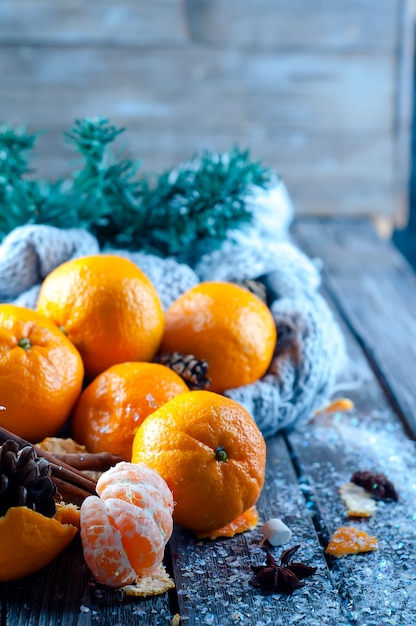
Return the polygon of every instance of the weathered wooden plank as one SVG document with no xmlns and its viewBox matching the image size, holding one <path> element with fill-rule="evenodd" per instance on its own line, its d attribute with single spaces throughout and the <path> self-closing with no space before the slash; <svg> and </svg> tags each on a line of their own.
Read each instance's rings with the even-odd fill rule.
<svg viewBox="0 0 416 626">
<path fill-rule="evenodd" d="M 397 74 L 396 109 L 397 138 L 395 144 L 395 176 L 400 192 L 400 201 L 395 217 L 395 223 L 400 227 L 407 223 L 409 211 L 410 189 L 409 182 L 411 175 L 412 161 L 411 157 L 412 151 L 412 139 L 413 133 L 409 131 L 412 125 L 414 106 L 414 73 L 413 69 L 414 63 L 415 38 L 414 25 L 414 11 L 411 11 L 410 3 L 406 0 L 402 0 L 399 9 L 400 18 L 398 28 L 400 42 Z"/>
<path fill-rule="evenodd" d="M 0 101 L 0 119 L 58 128 L 65 122 L 81 116 L 103 114 L 117 121 L 121 118 L 132 120 L 144 127 L 149 123 L 159 123 L 160 132 L 180 127 L 243 130 L 246 124 L 256 124 L 264 133 L 268 129 L 290 130 L 294 132 L 339 133 L 341 119 L 343 133 L 378 132 L 385 138 L 393 129 L 394 60 L 387 55 L 340 54 L 270 53 L 249 54 L 230 51 L 204 50 L 200 48 L 138 50 L 117 48 L 100 50 L 82 46 L 67 50 L 57 47 L 3 47 L 0 59 L 0 73 L 2 77 L 2 97 Z"/>
<path fill-rule="evenodd" d="M 253 49 L 270 48 L 281 49 L 287 47 L 292 48 L 347 49 L 390 50 L 393 54 L 396 44 L 397 2 L 372 0 L 334 2 L 330 0 L 316 0 L 312 3 L 307 0 L 259 0 L 254 3 L 249 0 L 187 0 L 188 10 L 192 34 L 195 40 L 205 44 L 226 47 L 241 47 Z"/>
<path fill-rule="evenodd" d="M 410 577 L 403 575 L 399 586 L 390 573 L 396 571 L 399 580 L 403 573 L 403 565 L 408 555 L 413 560 L 416 531 L 414 524 L 416 466 L 415 445 L 410 440 L 373 370 L 373 359 L 368 360 L 357 337 L 354 323 L 351 331 L 349 316 L 347 324 L 342 318 L 346 315 L 344 306 L 337 312 L 339 301 L 337 296 L 335 301 L 324 291 L 336 314 L 346 339 L 351 371 L 344 378 L 345 389 L 337 395 L 347 395 L 355 402 L 356 410 L 350 414 L 322 415 L 302 431 L 290 433 L 289 439 L 307 493 L 317 505 L 326 528 L 333 532 L 337 526 L 351 523 L 376 536 L 380 542 L 378 551 L 370 555 L 347 557 L 333 562 L 332 571 L 335 583 L 346 603 L 351 609 L 351 616 L 357 624 L 367 624 L 369 614 L 376 624 L 388 623 L 391 616 L 400 624 L 411 624 L 416 610 L 413 590 L 416 583 L 416 572 L 409 562 Z M 361 242 L 368 241 L 368 250 L 366 254 L 360 244 L 356 245 L 357 255 L 350 250 L 348 255 L 339 240 L 348 239 L 349 226 L 344 224 L 343 231 L 323 227 L 318 231 L 307 220 L 294 228 L 296 239 L 316 254 L 318 245 L 324 252 L 321 256 L 326 264 L 325 277 L 331 276 L 330 293 L 337 282 L 341 292 L 345 289 L 344 274 L 365 273 L 379 276 L 393 273 L 403 265 L 398 255 L 386 253 L 383 258 L 374 253 L 374 239 L 368 231 L 361 231 Z M 368 470 L 385 473 L 396 486 L 400 494 L 398 503 L 379 503 L 375 515 L 368 520 L 347 520 L 345 507 L 338 494 L 339 487 L 350 479 L 355 470 Z M 376 317 L 379 311 L 371 310 L 364 291 L 361 296 L 361 308 Z M 383 367 L 392 371 L 395 367 L 395 363 L 384 353 Z M 403 316 L 412 315 L 412 303 L 404 304 Z M 413 372 L 416 365 L 416 356 L 407 359 L 407 365 Z M 388 336 L 378 340 L 384 343 L 394 340 L 394 327 Z M 329 249 L 328 240 L 332 244 L 331 250 L 338 253 L 333 257 L 328 254 Z M 351 236 L 356 240 L 359 233 L 352 227 Z M 360 383 L 353 388 L 347 389 L 351 381 Z M 334 277 L 334 265 L 339 271 Z M 400 312 L 396 324 L 400 327 Z M 351 298 L 351 293 L 346 293 L 345 298 Z M 381 244 L 379 252 L 386 248 Z M 368 255 L 368 263 L 363 262 Z"/>
<path fill-rule="evenodd" d="M 334 561 L 331 569 L 336 588 L 349 607 L 355 624 L 366 625 L 370 613 L 375 624 L 387 623 L 393 612 L 398 623 L 411 625 L 415 612 L 414 590 L 416 583 L 416 573 L 414 567 L 414 544 L 416 537 L 414 521 L 415 501 L 414 486 L 416 475 L 415 450 L 390 411 L 383 410 L 383 404 L 376 405 L 370 413 L 366 414 L 360 410 L 359 395 L 355 394 L 357 411 L 351 416 L 338 416 L 319 421 L 302 433 L 292 434 L 290 438 L 295 454 L 299 459 L 305 491 L 317 505 L 324 522 L 324 527 L 333 532 L 338 526 L 353 525 L 378 538 L 379 549 L 375 553 L 350 556 Z M 378 503 L 376 513 L 368 520 L 348 520 L 338 492 L 341 485 L 349 480 L 355 470 L 368 470 L 385 473 L 398 489 L 401 498 L 398 503 Z M 403 564 L 410 558 L 409 569 Z M 395 572 L 397 577 L 393 579 L 390 572 Z"/>
<path fill-rule="evenodd" d="M 304 498 L 299 488 L 286 447 L 281 439 L 277 437 L 268 442 L 266 484 L 258 504 L 259 513 L 263 521 L 273 517 L 281 517 L 294 532 L 290 545 L 302 545 L 296 556 L 304 562 L 318 566 L 318 570 L 306 583 L 305 587 L 288 598 L 278 595 L 265 594 L 253 589 L 248 582 L 252 575 L 249 564 L 260 564 L 264 562 L 265 552 L 260 546 L 261 534 L 259 529 L 227 540 L 199 541 L 185 531 L 177 532 L 171 541 L 175 577 L 179 585 L 178 601 L 180 614 L 185 623 L 200 624 L 219 624 L 226 626 L 236 623 L 282 625 L 300 623 L 316 626 L 323 624 L 347 625 L 348 621 L 337 595 L 333 590 L 328 572 Z M 272 553 L 279 557 L 283 549 L 275 548 Z"/>
<path fill-rule="evenodd" d="M 310 134 L 260 130 L 255 124 L 247 125 L 242 130 L 216 129 L 211 130 L 182 128 L 172 128 L 161 133 L 157 123 L 148 124 L 143 129 L 132 120 L 125 119 L 120 121 L 125 130 L 119 142 L 129 147 L 134 157 L 141 160 L 143 171 L 155 171 L 174 166 L 192 157 L 196 152 L 206 149 L 225 151 L 238 144 L 245 149 L 249 148 L 253 158 L 260 160 L 290 181 L 291 187 L 300 187 L 304 184 L 312 183 L 318 185 L 344 184 L 348 181 L 352 186 L 363 180 L 369 187 L 375 183 L 384 186 L 393 184 L 391 166 L 394 148 L 393 139 L 372 134 L 321 136 Z M 64 143 L 62 132 L 52 129 L 40 136 L 37 143 L 36 167 L 46 176 L 54 177 L 71 170 L 68 160 L 73 159 L 74 151 Z M 67 131 L 71 127 L 73 120 L 67 120 Z M 29 130 L 40 130 L 29 124 Z"/>
<path fill-rule="evenodd" d="M 108 624 L 122 623 L 126 626 L 131 626 L 142 623 L 167 625 L 170 621 L 171 613 L 168 594 L 152 598 L 123 598 L 120 592 L 95 583 L 83 559 L 81 542 L 77 536 L 68 548 L 48 566 L 39 572 L 21 580 L 2 584 L 0 592 L 2 603 L 1 610 L 2 624 L 17 626 L 26 626 L 30 624 L 41 624 L 45 626 L 90 626 L 97 623 Z"/>
<path fill-rule="evenodd" d="M 115 4 L 108 0 L 99 1 L 94 0 L 87 3 L 83 0 L 72 0 L 69 4 L 45 0 L 16 0 L 6 1 L 0 2 L 0 44 L 9 43 L 24 45 L 32 44 L 53 45 L 77 45 L 82 44 L 106 46 L 118 45 L 123 46 L 172 45 L 183 44 L 188 38 L 182 0 L 152 0 L 152 2 L 136 2 L 132 0 L 124 0 Z"/>
<path fill-rule="evenodd" d="M 391 185 L 381 183 L 369 184 L 361 180 L 351 180 L 343 181 L 343 184 L 333 184 L 329 177 L 327 182 L 320 185 L 312 182 L 292 179 L 291 175 L 288 171 L 286 178 L 297 214 L 306 216 L 319 217 L 347 216 L 351 217 L 380 216 L 393 216 L 399 204 L 399 189 Z"/>
<path fill-rule="evenodd" d="M 338 307 L 349 324 L 373 365 L 411 433 L 416 437 L 416 410 L 414 402 L 414 373 L 416 361 L 416 348 L 412 339 L 416 334 L 416 276 L 404 258 L 389 242 L 379 239 L 365 223 L 359 222 L 348 225 L 343 220 L 306 222 L 297 226 L 296 234 L 307 254 L 320 256 L 324 263 L 324 273 L 326 284 Z"/>
<path fill-rule="evenodd" d="M 256 4 L 248 0 L 219 0 L 207 2 L 203 0 L 187 0 L 184 8 L 182 0 L 158 0 L 150 3 L 124 0 L 115 6 L 108 0 L 87 2 L 72 0 L 70 5 L 49 0 L 4 0 L 0 5 L 0 42 L 49 43 L 71 44 L 85 42 L 101 45 L 136 45 L 176 43 L 185 41 L 188 19 L 192 36 L 201 44 L 217 47 L 263 49 L 305 48 L 382 51 L 394 53 L 396 44 L 395 31 L 398 15 L 397 7 L 400 2 L 369 0 L 362 2 L 347 0 L 342 3 L 335 3 L 328 0 L 317 0 L 312 4 L 306 0 L 257 0 Z"/>
</svg>

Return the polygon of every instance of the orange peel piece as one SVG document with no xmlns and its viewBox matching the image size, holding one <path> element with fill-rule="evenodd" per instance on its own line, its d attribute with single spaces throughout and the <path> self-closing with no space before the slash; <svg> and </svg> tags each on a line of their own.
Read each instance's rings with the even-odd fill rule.
<svg viewBox="0 0 416 626">
<path fill-rule="evenodd" d="M 376 550 L 378 547 L 378 541 L 376 537 L 371 536 L 365 532 L 353 526 L 344 526 L 337 529 L 332 536 L 325 550 L 326 553 L 338 558 L 349 555 L 372 551 Z"/>
<path fill-rule="evenodd" d="M 251 530 L 252 530 L 257 526 L 259 519 L 259 515 L 255 505 L 254 505 L 238 516 L 233 521 L 219 529 L 205 533 L 204 532 L 196 533 L 196 536 L 201 539 L 206 538 L 213 540 L 222 537 L 232 538 L 237 534 Z"/>
<path fill-rule="evenodd" d="M 10 508 L 0 520 L 0 582 L 20 579 L 41 569 L 54 560 L 70 543 L 77 532 L 77 528 L 71 524 L 62 523 L 56 519 L 47 517 L 24 506 Z"/>
<path fill-rule="evenodd" d="M 75 526 L 79 531 L 80 527 L 80 507 L 72 503 L 58 502 L 56 505 L 56 512 L 54 518 L 62 524 L 69 524 Z"/>
<path fill-rule="evenodd" d="M 328 404 L 315 412 L 315 415 L 320 415 L 324 413 L 346 412 L 354 409 L 354 403 L 350 399 L 346 398 L 338 398 Z"/>
<path fill-rule="evenodd" d="M 377 504 L 366 490 L 355 483 L 348 482 L 341 485 L 339 493 L 347 508 L 347 515 L 350 517 L 370 517 L 377 511 Z"/>
<path fill-rule="evenodd" d="M 153 573 L 147 576 L 137 577 L 134 584 L 124 586 L 119 589 L 128 596 L 145 597 L 159 595 L 175 587 L 175 583 L 166 571 L 162 564 Z"/>
</svg>

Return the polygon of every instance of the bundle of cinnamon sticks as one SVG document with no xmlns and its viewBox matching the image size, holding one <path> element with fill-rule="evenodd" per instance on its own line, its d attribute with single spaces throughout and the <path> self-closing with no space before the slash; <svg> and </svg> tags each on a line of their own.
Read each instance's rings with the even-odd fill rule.
<svg viewBox="0 0 416 626">
<path fill-rule="evenodd" d="M 98 453 L 54 454 L 45 451 L 4 428 L 0 427 L 0 446 L 7 440 L 13 440 L 22 448 L 29 445 L 33 447 L 38 457 L 43 457 L 49 462 L 51 470 L 51 477 L 56 486 L 60 496 L 65 502 L 75 504 L 80 506 L 85 498 L 90 495 L 96 495 L 96 481 L 84 474 L 82 470 L 89 470 L 101 472 L 106 470 L 124 459 L 106 452 Z"/>
</svg>

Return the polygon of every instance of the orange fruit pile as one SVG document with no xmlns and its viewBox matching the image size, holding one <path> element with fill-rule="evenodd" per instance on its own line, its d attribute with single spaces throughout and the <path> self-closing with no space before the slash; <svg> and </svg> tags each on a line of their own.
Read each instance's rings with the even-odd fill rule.
<svg viewBox="0 0 416 626">
<path fill-rule="evenodd" d="M 87 377 L 92 379 L 109 367 L 115 364 L 129 361 L 151 361 L 156 354 L 162 337 L 164 326 L 164 318 L 162 306 L 155 287 L 140 269 L 130 260 L 114 255 L 103 255 L 85 257 L 69 261 L 59 266 L 47 276 L 42 285 L 37 304 L 37 311 L 52 319 L 58 327 L 62 329 L 79 351 L 83 360 Z"/>
<path fill-rule="evenodd" d="M 168 309 L 165 314 L 165 329 L 160 349 L 161 353 L 179 352 L 183 354 L 193 354 L 197 359 L 208 361 L 208 376 L 211 380 L 209 390 L 220 393 L 226 390 L 254 382 L 265 374 L 270 364 L 275 348 L 277 337 L 275 324 L 271 313 L 266 304 L 245 288 L 227 282 L 204 282 L 192 288 L 180 296 Z"/>
<path fill-rule="evenodd" d="M 120 456 L 127 461 L 131 460 L 132 443 L 136 430 L 147 416 L 166 402 L 181 393 L 190 391 L 181 377 L 168 367 L 156 363 L 130 362 L 115 365 L 96 377 L 82 393 L 74 411 L 72 422 L 72 431 L 74 439 L 85 446 L 89 452 L 107 451 Z"/>
<path fill-rule="evenodd" d="M 0 582 L 10 581 L 22 578 L 43 568 L 55 559 L 69 544 L 77 532 L 75 525 L 62 523 L 56 519 L 47 517 L 24 506 L 10 508 L 4 516 L 0 518 Z"/>
<path fill-rule="evenodd" d="M 48 435 L 55 434 L 68 418 L 81 391 L 84 373 L 83 363 L 77 350 L 69 340 L 56 326 L 51 320 L 40 314 L 25 308 L 3 303 L 0 307 L 0 400 L 5 409 L 0 412 L 0 425 L 10 431 L 30 441 L 40 440 Z"/>
<path fill-rule="evenodd" d="M 102 474 L 97 483 L 97 492 L 100 497 L 90 496 L 85 499 L 81 507 L 81 537 L 85 559 L 96 580 L 113 587 L 131 584 L 140 576 L 147 576 L 155 572 L 162 563 L 165 545 L 169 539 L 173 528 L 172 516 L 173 504 L 172 494 L 165 482 L 155 471 L 142 464 L 134 464 L 122 462 Z"/>
<path fill-rule="evenodd" d="M 146 418 L 137 431 L 133 443 L 132 463 L 146 463 L 163 477 L 172 491 L 175 503 L 174 520 L 183 527 L 199 532 L 206 532 L 218 529 L 228 524 L 255 504 L 260 494 L 264 481 L 266 447 L 263 436 L 251 416 L 239 403 L 210 391 L 192 391 L 182 394 L 166 403 Z"/>
</svg>

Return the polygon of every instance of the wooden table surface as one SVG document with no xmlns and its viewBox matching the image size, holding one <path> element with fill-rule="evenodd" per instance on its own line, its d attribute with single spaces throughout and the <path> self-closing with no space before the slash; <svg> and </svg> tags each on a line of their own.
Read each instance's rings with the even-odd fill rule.
<svg viewBox="0 0 416 626">
<path fill-rule="evenodd" d="M 46 569 L 23 580 L 1 585 L 2 612 L 0 626 L 92 626 L 169 625 L 178 613 L 182 624 L 247 625 L 361 626 L 416 625 L 416 457 L 415 452 L 416 420 L 416 275 L 389 242 L 379 240 L 366 222 L 304 219 L 293 225 L 293 240 L 311 257 L 323 260 L 323 291 L 345 333 L 351 373 L 346 385 L 336 395 L 349 397 L 355 404 L 354 411 L 320 415 L 300 431 L 269 438 L 266 483 L 258 504 L 261 521 L 280 516 L 293 532 L 291 545 L 299 544 L 298 560 L 318 568 L 301 589 L 288 596 L 261 592 L 250 587 L 251 565 L 264 563 L 260 529 L 230 539 L 213 541 L 197 539 L 190 533 L 177 527 L 166 552 L 166 565 L 176 581 L 176 589 L 161 596 L 143 599 L 123 597 L 121 593 L 96 584 L 84 563 L 79 539 Z M 399 490 L 399 502 L 379 503 L 374 517 L 354 523 L 379 539 L 378 551 L 333 560 L 323 553 L 331 532 L 348 521 L 338 490 L 354 471 L 366 469 L 385 473 Z M 280 556 L 281 548 L 274 548 L 273 555 Z"/>
</svg>

